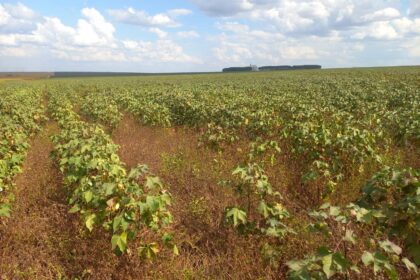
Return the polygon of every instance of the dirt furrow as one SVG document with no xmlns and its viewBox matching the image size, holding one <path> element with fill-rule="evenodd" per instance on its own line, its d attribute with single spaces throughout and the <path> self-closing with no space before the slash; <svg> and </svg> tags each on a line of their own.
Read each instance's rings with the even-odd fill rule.
<svg viewBox="0 0 420 280">
<path fill-rule="evenodd" d="M 128 167 L 132 167 L 138 164 L 147 164 L 150 168 L 156 172 L 159 170 L 162 161 L 161 154 L 168 153 L 166 154 L 173 153 L 177 150 L 179 146 L 184 146 L 189 144 L 188 141 L 192 141 L 191 137 L 187 138 L 187 135 L 178 133 L 172 128 L 157 128 L 142 126 L 137 122 L 133 116 L 129 115 L 125 115 L 116 129 L 112 134 L 113 141 L 121 146 L 119 153 L 122 160 Z M 192 146 L 193 143 L 189 142 Z"/>
<path fill-rule="evenodd" d="M 153 263 L 153 269 L 149 269 L 134 261 L 128 266 L 122 267 L 125 275 L 138 275 L 142 272 L 142 279 L 256 279 L 260 278 L 271 279 L 271 269 L 264 266 L 260 260 L 259 244 L 254 240 L 238 237 L 222 225 L 224 207 L 232 204 L 233 195 L 230 189 L 219 186 L 218 182 L 228 177 L 239 160 L 233 156 L 229 156 L 205 149 L 197 148 L 197 135 L 186 129 L 149 127 L 139 124 L 132 116 L 126 115 L 113 133 L 113 141 L 120 145 L 119 154 L 121 159 L 129 168 L 139 164 L 147 164 L 154 173 L 163 179 L 164 184 L 170 191 L 173 197 L 173 203 L 171 210 L 175 220 L 173 227 L 174 235 L 180 251 L 180 256 L 173 258 L 160 256 Z"/>
</svg>

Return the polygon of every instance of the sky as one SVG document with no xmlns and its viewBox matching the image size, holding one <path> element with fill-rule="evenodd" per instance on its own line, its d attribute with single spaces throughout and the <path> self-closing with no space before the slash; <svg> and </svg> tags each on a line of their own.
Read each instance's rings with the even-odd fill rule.
<svg viewBox="0 0 420 280">
<path fill-rule="evenodd" d="M 219 71 L 224 67 L 253 65 L 278 65 L 319 64 L 326 68 L 369 66 L 420 65 L 420 0 L 194 0 L 134 0 L 102 1 L 76 0 L 68 1 L 38 0 L 0 1 L 0 71 L 104 71 L 127 72 L 166 72 Z"/>
</svg>

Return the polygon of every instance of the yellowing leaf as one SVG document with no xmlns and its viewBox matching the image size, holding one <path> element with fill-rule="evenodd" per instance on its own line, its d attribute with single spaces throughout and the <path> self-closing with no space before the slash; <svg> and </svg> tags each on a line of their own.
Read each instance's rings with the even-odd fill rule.
<svg viewBox="0 0 420 280">
<path fill-rule="evenodd" d="M 86 227 L 91 231 L 93 230 L 93 226 L 95 222 L 96 218 L 96 214 L 92 214 L 90 215 L 86 218 L 85 223 Z"/>
</svg>

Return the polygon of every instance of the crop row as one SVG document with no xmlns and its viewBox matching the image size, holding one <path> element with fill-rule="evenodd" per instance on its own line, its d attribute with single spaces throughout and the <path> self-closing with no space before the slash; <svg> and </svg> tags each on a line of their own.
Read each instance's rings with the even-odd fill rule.
<svg viewBox="0 0 420 280">
<path fill-rule="evenodd" d="M 324 203 L 318 209 L 306 211 L 309 223 L 306 227 L 313 237 L 322 240 L 314 253 L 308 252 L 303 259 L 287 261 L 290 279 L 328 279 L 335 275 L 341 275 L 350 279 L 372 267 L 375 275 L 383 272 L 391 279 L 399 279 L 398 273 L 406 275 L 410 272 L 417 275 L 417 266 L 420 261 L 418 241 L 420 237 L 419 227 L 420 209 L 420 170 L 408 169 L 401 170 L 385 167 L 377 173 L 362 187 L 362 193 L 358 200 L 344 207 L 334 206 L 329 203 Z M 228 184 L 236 191 L 238 204 L 225 209 L 226 222 L 230 224 L 241 234 L 265 235 L 266 243 L 261 247 L 263 257 L 272 263 L 278 263 L 283 243 L 287 241 L 288 236 L 297 234 L 295 230 L 296 226 L 289 223 L 293 216 L 283 205 L 284 197 L 273 188 L 265 171 L 264 157 L 277 155 L 280 151 L 278 144 L 274 141 L 252 143 L 248 159 L 231 173 L 236 179 Z"/>
<path fill-rule="evenodd" d="M 71 213 L 80 213 L 86 227 L 90 231 L 101 226 L 112 235 L 111 240 L 112 248 L 118 255 L 129 250 L 127 243 L 137 237 L 147 229 L 162 234 L 164 245 L 171 246 L 176 252 L 171 235 L 162 232 L 173 220 L 168 208 L 172 199 L 158 177 L 152 176 L 148 171 L 146 166 L 139 166 L 127 171 L 117 154 L 118 148 L 100 126 L 91 124 L 81 121 L 79 117 L 73 110 L 72 105 L 65 93 L 51 92 L 49 96 L 49 107 L 53 117 L 59 123 L 60 133 L 52 138 L 55 145 L 54 155 L 64 176 L 64 182 L 72 194 L 69 200 Z M 151 257 L 158 251 L 158 244 L 155 242 L 140 245 L 138 253 L 142 256 Z"/>
<path fill-rule="evenodd" d="M 0 91 L 0 216 L 10 216 L 11 204 L 14 200 L 13 191 L 13 180 L 17 174 L 22 171 L 22 165 L 28 149 L 30 136 L 42 129 L 40 124 L 45 120 L 44 109 L 42 103 L 42 92 L 36 88 L 16 87 L 8 87 Z"/>
<path fill-rule="evenodd" d="M 384 156 L 392 146 L 405 145 L 412 146 L 420 140 L 420 111 L 419 88 L 412 85 L 411 76 L 398 76 L 399 82 L 378 80 L 373 75 L 366 77 L 290 77 L 286 80 L 267 79 L 254 81 L 240 80 L 199 81 L 155 82 L 127 81 L 109 84 L 105 82 L 74 86 L 74 92 L 84 92 L 81 103 L 82 113 L 92 116 L 111 127 L 115 127 L 121 118 L 121 111 L 130 112 L 141 122 L 147 125 L 162 126 L 184 125 L 197 128 L 201 134 L 201 142 L 216 149 L 220 149 L 240 139 L 254 140 L 259 137 L 285 142 L 291 155 L 302 161 L 301 179 L 304 185 L 326 185 L 319 192 L 318 200 L 324 199 L 334 192 L 340 182 L 364 170 L 367 163 L 382 166 Z"/>
<path fill-rule="evenodd" d="M 100 122 L 105 126 L 113 130 L 118 124 L 121 119 L 122 115 L 115 101 L 111 98 L 109 96 L 103 95 L 100 96 L 94 93 L 88 93 L 84 95 L 81 101 L 80 111 L 85 117 L 91 118 Z"/>
<path fill-rule="evenodd" d="M 374 274 L 386 273 L 390 279 L 397 279 L 400 272 L 409 275 L 408 269 L 415 274 L 420 263 L 419 252 L 420 199 L 419 170 L 413 169 L 419 163 L 400 161 L 398 151 L 410 152 L 417 156 L 420 136 L 420 92 L 417 85 L 418 76 L 410 72 L 392 74 L 366 71 L 366 75 L 341 76 L 294 74 L 284 78 L 267 73 L 263 80 L 250 75 L 212 78 L 201 78 L 102 80 L 93 80 L 83 84 L 67 82 L 71 98 L 81 104 L 81 113 L 110 127 L 115 127 L 120 120 L 122 112 L 131 112 L 142 124 L 157 126 L 187 126 L 200 132 L 200 142 L 223 152 L 224 148 L 239 140 L 252 143 L 249 155 L 232 173 L 232 179 L 222 182 L 237 191 L 237 203 L 225 208 L 225 221 L 241 234 L 254 234 L 267 241 L 262 248 L 263 257 L 273 263 L 284 262 L 283 246 L 290 236 L 309 231 L 315 240 L 319 240 L 319 248 L 300 259 L 287 261 L 289 276 L 294 279 L 326 279 L 334 276 L 352 278 L 359 272 L 368 275 L 367 270 L 372 269 Z M 298 213 L 286 208 L 286 200 L 271 183 L 265 165 L 269 159 L 272 163 L 281 159 L 298 162 L 298 174 L 301 180 L 294 187 L 297 195 L 301 189 L 313 194 L 318 193 L 314 204 Z M 331 196 L 338 188 L 347 187 L 353 178 L 363 178 L 374 174 L 366 184 L 354 183 L 360 191 L 360 197 L 347 206 L 330 204 Z M 72 141 L 76 151 L 84 146 L 104 146 L 103 136 L 84 144 L 77 143 L 87 135 L 94 135 L 87 127 L 96 129 L 95 135 L 104 133 L 100 128 L 82 123 L 70 130 L 73 136 L 61 142 Z M 65 154 L 62 168 L 71 179 L 78 180 L 79 155 L 70 161 Z M 61 113 L 63 129 L 75 119 L 80 122 L 70 106 Z M 89 185 L 77 193 L 76 199 L 89 206 L 84 193 L 92 187 Z M 89 209 L 82 214 L 87 222 L 92 213 Z M 73 210 L 83 212 L 80 202 Z M 272 164 L 270 172 L 281 172 Z M 121 240 L 121 233 L 117 232 L 115 241 Z M 65 103 L 61 99 L 53 108 Z M 298 228 L 292 220 L 302 222 Z M 91 201 L 93 196 L 88 191 L 87 198 Z M 341 193 L 354 191 L 341 189 Z M 99 217 L 95 212 L 94 221 Z M 154 250 L 148 249 L 150 256 Z M 70 120 L 64 118 L 74 115 Z M 144 248 L 155 248 L 151 245 Z"/>
</svg>

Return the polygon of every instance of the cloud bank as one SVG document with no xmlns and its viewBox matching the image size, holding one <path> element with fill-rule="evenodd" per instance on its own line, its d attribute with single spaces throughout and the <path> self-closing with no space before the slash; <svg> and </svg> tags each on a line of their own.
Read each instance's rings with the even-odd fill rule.
<svg viewBox="0 0 420 280">
<path fill-rule="evenodd" d="M 165 71 L 170 68 L 175 71 L 196 70 L 202 71 L 217 70 L 228 65 L 317 63 L 333 67 L 408 64 L 420 64 L 420 0 L 412 0 L 404 5 L 399 0 L 241 0 L 221 1 L 185 0 L 185 7 L 167 8 L 160 12 L 151 13 L 144 9 L 131 7 L 118 9 L 87 7 L 81 9 L 73 24 L 66 24 L 57 16 L 44 16 L 22 3 L 0 4 L 0 67 L 13 67 L 13 62 L 26 59 L 51 62 L 49 67 L 85 62 L 95 69 L 102 70 L 102 65 L 139 71 Z"/>
<path fill-rule="evenodd" d="M 135 62 L 180 62 L 197 63 L 198 59 L 185 54 L 183 48 L 173 41 L 166 38 L 166 33 L 158 28 L 152 27 L 148 31 L 154 33 L 159 37 L 157 41 L 125 40 L 117 39 L 115 35 L 116 30 L 113 24 L 105 19 L 101 13 L 94 8 L 83 8 L 75 26 L 64 25 L 58 17 L 44 17 L 38 16 L 30 9 L 19 2 L 15 5 L 8 4 L 4 5 L 0 4 L 0 55 L 11 57 L 29 57 L 39 54 L 46 54 L 62 60 L 75 61 Z M 178 15 L 185 14 L 187 11 L 173 10 L 169 14 Z"/>
</svg>

